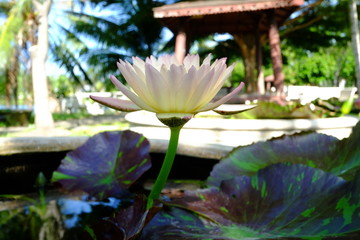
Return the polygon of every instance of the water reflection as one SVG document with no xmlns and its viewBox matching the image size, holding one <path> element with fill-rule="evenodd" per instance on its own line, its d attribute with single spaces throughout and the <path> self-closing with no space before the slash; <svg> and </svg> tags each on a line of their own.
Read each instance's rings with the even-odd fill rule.
<svg viewBox="0 0 360 240">
<path fill-rule="evenodd" d="M 108 211 L 114 210 L 118 208 L 121 203 L 120 199 L 113 198 L 109 198 L 107 202 L 85 201 L 85 199 L 81 200 L 63 199 L 58 201 L 59 208 L 64 218 L 64 223 L 67 229 L 79 226 L 81 224 L 83 217 L 92 212 L 96 212 L 95 209 L 104 209 L 108 208 Z"/>
<path fill-rule="evenodd" d="M 11 240 L 34 239 L 38 240 L 53 239 L 62 239 L 71 240 L 80 239 L 88 227 L 102 219 L 112 216 L 116 210 L 125 206 L 131 204 L 132 200 L 125 199 L 109 198 L 104 201 L 98 201 L 91 199 L 86 195 L 75 198 L 62 198 L 57 200 L 53 200 L 46 203 L 40 199 L 32 199 L 29 203 L 33 205 L 0 211 L 0 240 Z"/>
</svg>

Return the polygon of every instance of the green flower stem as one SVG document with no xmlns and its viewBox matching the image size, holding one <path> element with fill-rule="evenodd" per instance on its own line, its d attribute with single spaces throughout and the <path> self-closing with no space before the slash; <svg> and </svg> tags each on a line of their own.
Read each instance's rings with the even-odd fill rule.
<svg viewBox="0 0 360 240">
<path fill-rule="evenodd" d="M 156 180 L 148 197 L 147 205 L 147 209 L 150 209 L 153 205 L 154 200 L 158 199 L 162 190 L 163 189 L 165 185 L 171 169 L 173 164 L 177 149 L 180 131 L 183 125 L 182 126 L 174 127 L 170 127 L 171 132 L 170 139 L 167 152 L 166 153 L 164 161 L 158 176 Z"/>
</svg>

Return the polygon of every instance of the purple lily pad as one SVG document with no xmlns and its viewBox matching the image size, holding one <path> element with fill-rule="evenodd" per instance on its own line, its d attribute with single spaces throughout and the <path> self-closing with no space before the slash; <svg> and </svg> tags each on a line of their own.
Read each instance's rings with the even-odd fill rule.
<svg viewBox="0 0 360 240">
<path fill-rule="evenodd" d="M 289 162 L 288 163 L 302 164 L 321 169 L 342 176 L 347 174 L 360 166 L 360 149 L 358 146 L 360 139 L 360 124 L 356 124 L 350 137 L 341 141 L 334 137 L 322 134 L 312 132 L 302 133 L 298 133 L 290 136 L 286 135 L 263 142 L 259 142 L 249 146 L 236 148 L 217 164 L 213 169 L 207 182 L 210 186 L 219 186 L 223 180 L 231 179 L 237 176 L 248 175 L 248 176 L 255 175 L 257 171 L 272 164 Z"/>
<path fill-rule="evenodd" d="M 208 219 L 200 217 L 196 213 L 179 208 L 173 207 L 164 207 L 162 211 L 155 216 L 143 230 L 139 240 L 204 240 L 208 239 L 215 240 L 226 239 L 220 236 L 220 225 Z"/>
<path fill-rule="evenodd" d="M 212 239 L 240 239 L 253 238 L 257 239 L 306 238 L 326 238 L 339 237 L 336 239 L 343 239 L 347 236 L 360 231 L 360 174 L 353 181 L 348 182 L 341 178 L 321 170 L 302 165 L 288 164 L 276 164 L 261 170 L 254 176 L 240 176 L 229 180 L 223 181 L 220 187 L 195 191 L 186 191 L 184 199 L 176 199 L 170 202 L 170 206 L 176 206 L 193 211 L 200 215 L 212 220 L 218 224 L 218 228 L 210 227 L 216 235 Z M 186 225 L 184 230 L 194 238 L 183 238 L 186 239 L 207 239 L 205 238 L 196 238 L 196 233 L 187 230 L 192 228 Z M 161 231 L 170 233 L 174 229 L 171 223 L 165 226 L 169 229 Z M 170 239 L 184 239 L 182 238 L 166 238 Z"/>
<path fill-rule="evenodd" d="M 104 198 L 111 196 L 116 197 L 120 197 L 127 193 L 127 189 L 146 171 L 151 167 L 149 151 L 150 146 L 148 141 L 140 134 L 128 130 L 126 131 L 117 131 L 100 133 L 88 139 L 88 141 L 74 151 L 69 152 L 62 161 L 60 166 L 53 174 L 52 180 L 60 183 L 64 189 L 71 191 L 76 190 L 82 190 L 92 195 Z"/>
</svg>

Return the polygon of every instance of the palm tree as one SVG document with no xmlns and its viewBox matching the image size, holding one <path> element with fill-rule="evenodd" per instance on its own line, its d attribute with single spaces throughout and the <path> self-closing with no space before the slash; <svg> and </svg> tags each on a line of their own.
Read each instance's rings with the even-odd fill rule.
<svg viewBox="0 0 360 240">
<path fill-rule="evenodd" d="M 49 106 L 48 86 L 45 66 L 48 54 L 49 43 L 48 34 L 48 16 L 52 2 L 52 0 L 38 1 L 40 0 L 22 0 L 18 1 L 2 2 L 0 9 L 8 16 L 4 25 L 1 29 L 0 38 L 0 67 L 6 74 L 6 94 L 7 104 L 11 106 L 11 98 L 17 105 L 17 72 L 20 67 L 20 63 L 19 59 L 22 52 L 26 52 L 30 53 L 33 88 L 33 92 L 35 120 L 35 126 L 39 129 L 48 129 L 53 127 L 53 120 Z M 69 58 L 63 55 L 61 61 L 67 63 L 66 67 L 68 67 L 69 71 L 74 71 L 74 66 L 68 64 Z M 49 49 L 58 53 L 59 49 L 56 44 Z M 86 74 L 86 80 L 90 81 Z M 32 46 L 29 49 L 28 45 Z M 65 51 L 68 48 L 64 47 Z"/>
<path fill-rule="evenodd" d="M 19 0 L 21 1 L 1 2 L 0 11 L 5 15 L 9 16 L 7 20 L 1 29 L 0 36 L 0 70 L 4 71 L 5 79 L 5 95 L 6 105 L 11 106 L 12 104 L 17 105 L 17 87 L 18 85 L 17 76 L 19 69 L 19 57 L 24 40 L 28 35 L 27 28 L 23 26 L 27 26 L 27 20 L 31 17 L 29 16 L 31 5 L 31 0 Z"/>
<path fill-rule="evenodd" d="M 9 8 L 7 21 L 2 29 L 0 37 L 0 57 L 1 61 L 0 64 L 8 74 L 6 84 L 8 89 L 7 93 L 14 91 L 16 100 L 17 72 L 19 65 L 20 48 L 27 48 L 27 43 L 31 43 L 30 51 L 31 55 L 31 66 L 33 87 L 35 112 L 35 124 L 37 129 L 48 129 L 53 127 L 53 120 L 48 103 L 48 93 L 47 78 L 45 69 L 45 65 L 48 52 L 48 21 L 47 17 L 51 6 L 51 0 L 46 0 L 42 2 L 35 0 L 22 0 L 9 2 L 8 3 Z"/>
<path fill-rule="evenodd" d="M 53 118 L 50 110 L 49 101 L 49 94 L 46 71 L 46 62 L 48 54 L 48 47 L 49 43 L 48 38 L 48 16 L 52 0 L 46 0 L 41 3 L 39 0 L 31 0 L 35 8 L 37 13 L 36 24 L 34 24 L 35 30 L 37 33 L 37 38 L 33 43 L 30 49 L 32 66 L 32 79 L 33 83 L 34 103 L 35 107 L 34 109 L 35 121 L 35 125 L 37 129 L 46 130 L 53 128 L 54 124 Z"/>
<path fill-rule="evenodd" d="M 83 43 L 82 47 L 78 52 L 79 56 L 84 59 L 97 75 L 95 79 L 108 79 L 109 74 L 116 72 L 116 62 L 120 58 L 127 59 L 135 55 L 143 58 L 151 55 L 155 55 L 162 51 L 162 32 L 164 28 L 153 16 L 152 9 L 170 1 L 132 0 L 122 0 L 114 1 L 110 0 L 98 1 L 91 1 L 93 8 L 100 8 L 108 14 L 100 15 L 78 11 L 68 11 L 69 19 L 72 21 L 71 28 L 66 31 L 70 39 Z M 84 47 L 88 41 L 97 43 L 98 48 Z"/>
</svg>

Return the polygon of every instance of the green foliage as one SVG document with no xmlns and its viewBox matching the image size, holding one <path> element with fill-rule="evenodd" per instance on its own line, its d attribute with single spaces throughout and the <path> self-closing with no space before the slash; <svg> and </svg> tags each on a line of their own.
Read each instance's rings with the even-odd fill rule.
<svg viewBox="0 0 360 240">
<path fill-rule="evenodd" d="M 306 104 L 302 104 L 298 101 L 289 101 L 284 104 L 280 104 L 276 102 L 272 101 L 258 101 L 255 108 L 249 110 L 244 112 L 232 115 L 221 115 L 223 116 L 215 115 L 217 116 L 202 114 L 201 113 L 200 117 L 211 118 L 211 117 L 228 119 L 314 119 L 328 117 L 332 117 L 339 116 L 340 113 L 337 108 L 329 103 L 321 100 L 322 105 L 316 101 Z M 326 108 L 324 105 L 329 106 L 330 104 L 331 109 Z M 339 102 L 339 107 L 342 103 Z"/>
<path fill-rule="evenodd" d="M 49 77 L 50 84 L 52 91 L 53 95 L 57 98 L 62 98 L 67 97 L 73 94 L 74 94 L 74 86 L 66 75 L 59 75 L 61 76 L 53 77 Z"/>
<path fill-rule="evenodd" d="M 30 123 L 31 123 L 33 119 L 31 118 L 32 116 L 32 111 L 26 110 L 20 110 L 2 109 L 4 110 L 0 110 L 0 123 L 7 127 L 12 126 L 26 126 Z"/>
<path fill-rule="evenodd" d="M 350 46 L 344 47 L 336 47 L 320 48 L 318 52 L 310 52 L 302 53 L 289 47 L 283 47 L 283 54 L 286 59 L 286 64 L 284 67 L 285 80 L 288 84 L 299 85 L 307 85 L 330 86 L 337 85 L 341 79 L 345 79 L 348 86 L 351 86 L 355 84 L 355 77 L 354 58 L 351 52 Z"/>
<path fill-rule="evenodd" d="M 298 10 L 298 15 L 306 11 L 304 15 L 293 22 L 289 21 L 289 23 L 282 28 L 282 38 L 287 40 L 287 44 L 293 48 L 302 49 L 306 51 L 317 52 L 321 48 L 325 48 L 333 46 L 346 46 L 350 39 L 350 34 L 348 14 L 348 1 L 338 0 L 333 1 L 331 0 L 323 0 L 320 4 L 308 9 Z M 310 5 L 315 2 L 321 2 L 314 0 L 305 1 Z"/>
<path fill-rule="evenodd" d="M 74 50 L 71 48 L 84 49 L 84 46 L 80 46 L 80 44 L 72 41 L 74 44 L 74 46 L 69 46 L 69 44 L 60 43 L 60 44 L 53 42 L 50 46 L 50 50 L 52 54 L 52 58 L 55 63 L 59 64 L 60 67 L 65 67 L 69 79 L 67 82 L 67 86 L 78 87 L 82 87 L 87 84 L 91 87 L 93 81 L 89 76 L 88 72 L 84 68 L 83 63 L 78 59 L 77 54 L 74 54 Z M 61 82 L 66 82 L 63 75 L 57 79 Z M 59 91 L 59 86 L 55 86 Z M 57 93 L 64 94 L 64 92 L 59 92 Z M 70 88 L 69 90 L 71 91 L 75 90 Z M 58 85 L 61 83 L 56 83 L 54 84 Z M 62 87 L 63 89 L 66 85 Z"/>
<path fill-rule="evenodd" d="M 245 71 L 243 61 L 239 60 L 235 61 L 235 67 L 233 71 L 231 76 L 227 79 L 224 85 L 227 87 L 232 87 L 237 86 L 240 82 L 244 80 L 245 76 Z"/>
<path fill-rule="evenodd" d="M 355 76 L 354 59 L 350 43 L 351 42 L 348 14 L 348 5 L 347 1 L 331 1 L 329 0 L 319 1 L 310 0 L 306 3 L 311 4 L 317 2 L 321 3 L 311 8 L 299 11 L 299 15 L 305 10 L 303 17 L 296 18 L 296 21 L 288 20 L 289 23 L 282 27 L 282 49 L 284 60 L 284 65 L 285 81 L 290 84 L 303 85 L 309 85 L 332 86 L 337 85 L 341 79 L 347 80 L 347 85 L 352 87 L 355 83 Z"/>
<path fill-rule="evenodd" d="M 258 106 L 252 109 L 247 112 L 243 113 L 243 115 L 239 114 L 238 117 L 241 118 L 248 116 L 253 116 L 250 118 L 259 119 L 289 119 L 304 118 L 308 119 L 317 118 L 321 117 L 320 109 L 311 109 L 310 104 L 304 105 L 297 101 L 288 102 L 284 105 L 275 102 L 265 101 L 261 101 L 256 104 Z"/>
<path fill-rule="evenodd" d="M 340 110 L 341 114 L 344 115 L 352 113 L 358 114 L 359 113 L 359 109 L 357 109 L 355 105 L 355 100 L 356 96 L 355 94 L 357 90 L 355 89 L 357 88 L 353 88 L 349 97 L 343 102 L 342 103 Z"/>
</svg>

